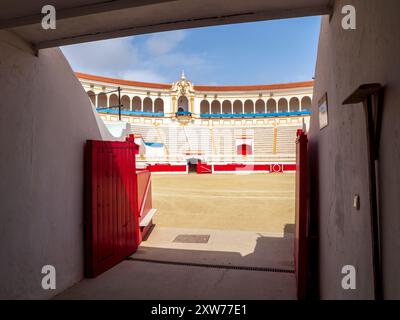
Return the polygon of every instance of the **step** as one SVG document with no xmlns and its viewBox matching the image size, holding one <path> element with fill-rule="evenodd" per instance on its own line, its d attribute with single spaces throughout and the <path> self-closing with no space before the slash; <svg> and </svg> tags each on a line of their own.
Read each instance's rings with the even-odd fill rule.
<svg viewBox="0 0 400 320">
<path fill-rule="evenodd" d="M 140 222 L 140 227 L 144 227 L 148 226 L 156 212 L 157 212 L 157 209 L 153 208 L 151 209 L 150 209 Z"/>
</svg>

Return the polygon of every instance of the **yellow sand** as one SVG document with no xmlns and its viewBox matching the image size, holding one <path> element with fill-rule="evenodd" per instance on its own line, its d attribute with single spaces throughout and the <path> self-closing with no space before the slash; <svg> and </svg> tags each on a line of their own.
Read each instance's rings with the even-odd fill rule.
<svg viewBox="0 0 400 320">
<path fill-rule="evenodd" d="M 257 231 L 282 233 L 285 225 L 294 224 L 295 188 L 295 174 L 274 174 L 265 173 L 247 175 L 225 174 L 199 175 L 195 174 L 185 175 L 164 175 L 152 174 L 153 188 L 153 207 L 159 209 L 153 221 L 156 225 L 166 227 L 201 228 L 232 230 Z"/>
</svg>

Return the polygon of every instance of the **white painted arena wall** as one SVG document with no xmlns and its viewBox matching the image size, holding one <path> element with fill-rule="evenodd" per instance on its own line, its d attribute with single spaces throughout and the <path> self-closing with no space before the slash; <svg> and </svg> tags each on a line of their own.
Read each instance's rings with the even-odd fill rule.
<svg viewBox="0 0 400 320">
<path fill-rule="evenodd" d="M 37 299 L 48 298 L 74 284 L 83 277 L 83 224 L 82 217 L 83 195 L 83 156 L 84 144 L 87 139 L 113 139 L 93 109 L 85 92 L 59 49 L 48 49 L 40 51 L 37 57 L 26 43 L 7 32 L 0 31 L 0 86 L 1 90 L 0 137 L 1 162 L 0 197 L 1 208 L 0 219 L 0 299 Z M 57 273 L 57 289 L 46 291 L 41 288 L 42 275 L 41 270 L 44 264 L 55 265 Z"/>
</svg>

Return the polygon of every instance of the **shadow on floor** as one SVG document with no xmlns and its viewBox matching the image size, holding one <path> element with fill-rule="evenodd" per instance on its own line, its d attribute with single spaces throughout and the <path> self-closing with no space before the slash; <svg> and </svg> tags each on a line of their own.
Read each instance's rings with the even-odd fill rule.
<svg viewBox="0 0 400 320">
<path fill-rule="evenodd" d="M 262 269 L 281 269 L 284 271 L 293 271 L 293 261 L 294 225 L 289 224 L 284 227 L 283 236 L 271 235 L 266 236 L 264 233 L 208 230 L 200 229 L 195 229 L 195 232 L 189 232 L 188 236 L 210 236 L 209 243 L 177 243 L 173 240 L 178 238 L 188 232 L 187 229 L 177 229 L 164 228 L 154 229 L 154 233 L 148 242 L 143 242 L 136 253 L 129 258 L 134 261 L 160 262 L 193 265 L 238 267 Z"/>
<path fill-rule="evenodd" d="M 76 285 L 57 296 L 56 299 L 198 299 L 255 299 L 259 300 L 280 299 L 296 299 L 295 276 L 292 272 L 293 268 L 293 242 L 292 225 L 285 226 L 283 237 L 258 236 L 253 252 L 245 255 L 232 251 L 241 243 L 240 239 L 232 239 L 231 244 L 225 251 L 217 251 L 155 248 L 148 248 L 139 251 L 131 257 L 142 260 L 126 260 L 94 279 L 85 279 Z M 155 260 L 160 260 L 148 262 L 144 259 Z M 214 249 L 219 245 L 214 243 Z"/>
</svg>

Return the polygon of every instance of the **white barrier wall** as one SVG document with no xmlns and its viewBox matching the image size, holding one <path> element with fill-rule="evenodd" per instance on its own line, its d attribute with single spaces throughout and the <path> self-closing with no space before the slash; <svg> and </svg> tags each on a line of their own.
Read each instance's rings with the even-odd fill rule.
<svg viewBox="0 0 400 320">
<path fill-rule="evenodd" d="M 0 299 L 31 298 L 39 299 L 51 297 L 79 281 L 83 275 L 83 235 L 82 231 L 83 183 L 83 147 L 86 139 L 111 139 L 101 120 L 97 117 L 85 92 L 59 49 L 42 50 L 37 57 L 24 42 L 9 33 L 1 31 L 0 36 L 0 154 L 0 286 Z M 56 290 L 43 290 L 41 286 L 42 275 L 41 268 L 48 263 L 56 268 Z"/>
<path fill-rule="evenodd" d="M 384 295 L 385 299 L 400 299 L 400 213 L 400 168 L 400 39 L 398 33 L 400 29 L 400 0 L 341 0 L 335 2 L 335 7 L 331 22 L 327 16 L 323 20 L 319 46 L 312 116 L 310 130 L 310 149 L 311 153 L 314 202 L 313 214 L 317 216 L 319 221 L 319 251 L 320 293 L 322 299 L 373 299 L 373 285 L 371 247 L 371 233 L 369 203 L 366 130 L 364 113 L 362 104 L 342 106 L 343 101 L 363 83 L 380 83 L 386 86 L 380 153 L 380 182 L 382 230 Z M 354 265 L 357 273 L 356 290 L 343 290 L 341 283 L 344 276 L 341 272 L 343 265 Z M 341 12 L 343 5 L 353 5 L 356 10 L 357 30 L 344 30 L 341 23 L 344 16 Z M 328 125 L 324 130 L 319 130 L 317 101 L 326 93 L 328 94 Z M 361 205 L 359 211 L 353 208 L 353 196 L 360 195 Z"/>
</svg>

